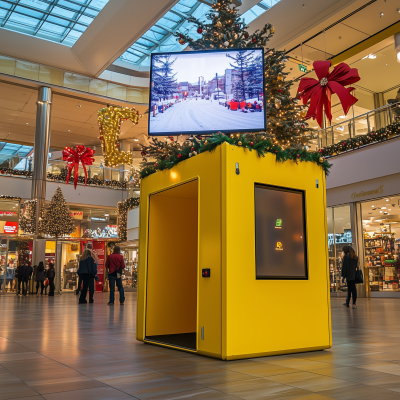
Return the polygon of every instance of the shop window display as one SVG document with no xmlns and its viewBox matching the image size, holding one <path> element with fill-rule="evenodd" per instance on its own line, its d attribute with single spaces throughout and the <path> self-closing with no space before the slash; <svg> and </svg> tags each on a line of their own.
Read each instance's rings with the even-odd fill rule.
<svg viewBox="0 0 400 400">
<path fill-rule="evenodd" d="M 354 249 L 351 220 L 350 205 L 344 205 L 346 206 L 330 207 L 327 210 L 328 238 L 329 265 L 330 281 L 330 292 L 347 292 L 347 287 L 346 282 L 342 282 L 341 273 L 343 254 L 342 248 L 346 245 L 351 245 Z"/>
<path fill-rule="evenodd" d="M 400 196 L 393 196 L 362 203 L 362 209 L 364 240 L 364 255 L 366 274 L 368 277 L 368 288 L 370 292 L 400 291 L 399 285 L 400 267 L 400 242 L 399 238 L 400 230 Z"/>
<path fill-rule="evenodd" d="M 138 253 L 137 248 L 126 248 L 120 253 L 123 255 L 125 264 L 126 267 L 122 276 L 122 280 L 123 286 L 125 291 L 136 291 L 137 285 L 137 275 L 138 257 Z"/>
<path fill-rule="evenodd" d="M 78 280 L 77 271 L 79 263 L 80 247 L 80 242 L 63 242 L 62 245 L 62 258 L 61 262 L 62 268 L 61 285 L 62 291 L 71 291 L 76 290 Z"/>
</svg>

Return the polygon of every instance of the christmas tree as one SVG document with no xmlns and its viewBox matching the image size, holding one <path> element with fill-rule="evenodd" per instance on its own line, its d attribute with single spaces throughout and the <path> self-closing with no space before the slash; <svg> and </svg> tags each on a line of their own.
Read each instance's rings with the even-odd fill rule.
<svg viewBox="0 0 400 400">
<path fill-rule="evenodd" d="M 170 61 L 171 56 L 169 55 L 166 56 L 158 55 L 153 56 L 152 77 L 153 90 L 152 91 L 153 100 L 163 99 L 173 94 L 177 87 L 175 76 L 172 72 L 172 66 L 175 61 L 176 60 Z"/>
<path fill-rule="evenodd" d="M 290 91 L 295 83 L 293 80 L 286 79 L 288 74 L 285 70 L 286 56 L 284 51 L 265 48 L 263 65 L 265 81 L 264 93 L 265 97 L 267 125 L 266 134 L 276 143 L 284 147 L 291 146 L 300 146 L 306 144 L 311 139 L 310 130 L 304 119 L 306 114 L 305 107 L 299 104 L 299 98 L 291 96 Z M 265 47 L 275 30 L 271 24 L 267 24 L 260 30 L 255 31 L 251 36 L 248 32 L 248 27 L 242 19 L 236 7 L 228 0 L 219 0 L 212 5 L 212 10 L 206 15 L 207 21 L 202 21 L 190 16 L 189 21 L 197 26 L 197 33 L 202 36 L 196 40 L 184 33 L 176 32 L 175 35 L 182 45 L 187 44 L 194 50 L 229 48 L 239 49 L 244 48 Z M 250 68 L 246 74 L 246 80 L 243 84 L 239 83 L 235 94 L 241 95 L 247 88 L 251 90 L 246 93 L 253 97 L 260 83 L 250 81 L 252 76 Z M 255 64 L 252 68 L 258 68 Z"/>
<path fill-rule="evenodd" d="M 43 213 L 43 217 L 40 222 L 40 229 L 43 233 L 57 238 L 58 237 L 72 234 L 75 230 L 75 226 L 73 218 L 71 217 L 69 208 L 66 202 L 60 187 L 58 187 L 49 204 Z"/>
<path fill-rule="evenodd" d="M 247 98 L 246 94 L 248 94 L 250 86 L 250 82 L 248 78 L 251 74 L 252 70 L 253 58 L 253 51 L 241 51 L 237 52 L 235 57 L 229 54 L 226 56 L 234 60 L 234 64 L 230 63 L 230 65 L 235 69 L 238 80 L 235 85 L 235 99 L 241 101 Z"/>
<path fill-rule="evenodd" d="M 28 234 L 36 233 L 36 211 L 37 201 L 35 200 L 29 200 L 24 203 L 24 214 L 21 216 L 19 224 L 20 229 L 25 233 L 30 233 Z"/>
</svg>

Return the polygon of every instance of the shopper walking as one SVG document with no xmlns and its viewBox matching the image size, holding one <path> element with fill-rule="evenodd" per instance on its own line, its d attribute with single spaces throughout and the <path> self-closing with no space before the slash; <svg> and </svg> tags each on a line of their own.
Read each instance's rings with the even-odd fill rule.
<svg viewBox="0 0 400 400">
<path fill-rule="evenodd" d="M 90 250 L 86 249 L 83 253 L 80 259 L 78 271 L 79 274 L 82 278 L 83 285 L 80 296 L 79 300 L 79 304 L 87 304 L 86 295 L 89 287 L 89 303 L 93 303 L 94 299 L 93 300 L 94 290 L 94 284 L 90 286 L 90 282 L 97 274 L 97 266 Z"/>
<path fill-rule="evenodd" d="M 53 263 L 49 263 L 49 267 L 47 271 L 47 278 L 49 281 L 49 295 L 47 296 L 54 296 L 55 287 L 54 283 L 55 277 L 55 272 L 54 265 Z"/>
<path fill-rule="evenodd" d="M 348 308 L 350 307 L 350 298 L 352 297 L 353 308 L 357 308 L 356 303 L 357 298 L 356 281 L 356 273 L 358 262 L 358 257 L 355 253 L 354 249 L 350 246 L 346 245 L 343 248 L 344 255 L 342 265 L 342 269 L 341 276 L 346 279 L 348 292 L 346 302 L 342 304 Z"/>
<path fill-rule="evenodd" d="M 115 283 L 119 291 L 120 299 L 120 304 L 123 305 L 125 300 L 124 294 L 124 290 L 122 284 L 122 272 L 125 268 L 125 264 L 122 256 L 120 253 L 120 247 L 115 245 L 114 249 L 113 254 L 107 257 L 106 264 L 106 268 L 108 271 L 108 275 L 110 290 L 110 300 L 108 305 L 114 305 L 115 291 Z"/>
<path fill-rule="evenodd" d="M 41 292 L 40 295 L 43 295 L 44 286 L 45 274 L 44 264 L 41 260 L 38 265 L 35 269 L 36 290 L 36 293 L 39 297 L 39 284 L 41 288 Z"/>
</svg>

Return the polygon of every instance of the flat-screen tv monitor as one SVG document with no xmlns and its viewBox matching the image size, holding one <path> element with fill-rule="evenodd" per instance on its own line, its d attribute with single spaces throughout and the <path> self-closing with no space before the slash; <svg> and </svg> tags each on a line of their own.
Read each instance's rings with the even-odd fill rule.
<svg viewBox="0 0 400 400">
<path fill-rule="evenodd" d="M 255 183 L 255 224 L 256 246 L 256 279 L 307 279 L 307 260 L 305 203 L 304 192 L 299 190 L 270 186 Z"/>
<path fill-rule="evenodd" d="M 264 83 L 263 62 L 264 56 L 262 47 L 253 49 L 230 49 L 174 53 L 153 53 L 151 57 L 151 67 L 149 125 L 149 135 L 158 136 L 189 134 L 198 135 L 219 132 L 227 133 L 238 132 L 252 132 L 265 130 Z"/>
</svg>

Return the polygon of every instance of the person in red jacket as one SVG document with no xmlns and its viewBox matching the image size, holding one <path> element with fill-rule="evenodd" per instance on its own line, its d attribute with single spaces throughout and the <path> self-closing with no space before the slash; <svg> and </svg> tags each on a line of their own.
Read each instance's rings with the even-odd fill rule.
<svg viewBox="0 0 400 400">
<path fill-rule="evenodd" d="M 107 257 L 106 264 L 106 268 L 108 271 L 108 275 L 110 290 L 110 300 L 108 305 L 114 305 L 115 289 L 115 283 L 119 291 L 120 297 L 120 304 L 123 305 L 125 300 L 123 287 L 122 284 L 122 272 L 125 268 L 125 264 L 122 256 L 120 253 L 120 247 L 115 245 L 113 254 Z"/>
</svg>

